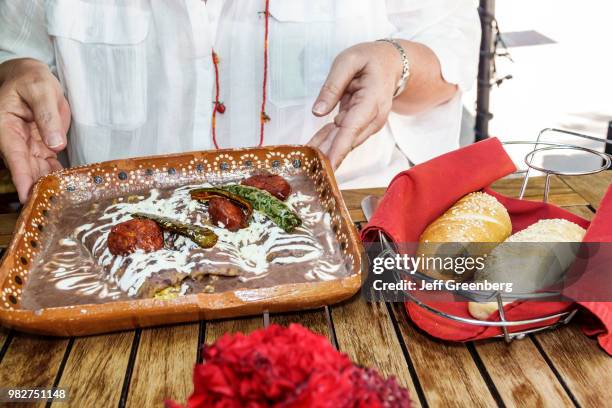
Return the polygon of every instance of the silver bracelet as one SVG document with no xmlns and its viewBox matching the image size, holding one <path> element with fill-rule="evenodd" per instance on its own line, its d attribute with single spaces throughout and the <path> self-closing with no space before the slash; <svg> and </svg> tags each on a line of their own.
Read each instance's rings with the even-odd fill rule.
<svg viewBox="0 0 612 408">
<path fill-rule="evenodd" d="M 396 89 L 393 95 L 394 98 L 402 93 L 406 85 L 408 79 L 410 75 L 410 63 L 406 52 L 399 42 L 394 39 L 390 38 L 385 38 L 377 40 L 378 41 L 387 42 L 393 45 L 398 51 L 400 53 L 402 66 L 402 74 L 399 80 L 396 85 Z"/>
</svg>

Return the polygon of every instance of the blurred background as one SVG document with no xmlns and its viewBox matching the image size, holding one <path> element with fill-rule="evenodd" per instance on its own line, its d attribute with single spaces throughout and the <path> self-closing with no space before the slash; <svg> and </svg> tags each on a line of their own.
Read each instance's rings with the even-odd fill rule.
<svg viewBox="0 0 612 408">
<path fill-rule="evenodd" d="M 608 135 L 612 113 L 612 48 L 609 43 L 612 36 L 612 1 L 599 0 L 566 1 L 542 0 L 480 0 L 481 18 L 486 27 L 489 19 L 492 27 L 491 42 L 495 43 L 497 26 L 500 32 L 497 42 L 497 54 L 490 66 L 490 92 L 484 92 L 481 82 L 481 95 L 489 94 L 488 109 L 492 115 L 488 124 L 488 135 L 499 137 L 502 141 L 519 140 L 535 140 L 540 130 L 549 127 L 568 129 L 605 139 Z M 557 150 L 538 159 L 549 166 L 569 170 L 599 165 L 602 159 L 581 153 Z M 464 95 L 465 110 L 462 137 L 462 144 L 471 143 L 475 137 L 478 88 Z M 545 139 L 576 144 L 603 151 L 605 144 L 571 137 L 552 132 Z M 519 162 L 532 145 L 511 148 L 512 157 Z"/>
</svg>

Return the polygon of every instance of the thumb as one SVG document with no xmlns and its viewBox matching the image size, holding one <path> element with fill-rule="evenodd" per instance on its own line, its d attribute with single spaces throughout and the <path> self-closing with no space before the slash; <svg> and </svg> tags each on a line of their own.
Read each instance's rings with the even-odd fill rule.
<svg viewBox="0 0 612 408">
<path fill-rule="evenodd" d="M 60 107 L 64 103 L 64 99 L 63 95 L 58 95 L 58 92 L 52 84 L 41 84 L 31 88 L 26 92 L 22 96 L 32 111 L 34 120 L 45 144 L 52 150 L 56 152 L 63 150 L 66 146 L 66 131 L 60 113 Z"/>
<path fill-rule="evenodd" d="M 347 87 L 353 79 L 363 68 L 363 59 L 350 49 L 340 54 L 335 59 L 325 82 L 322 87 L 318 96 L 313 106 L 312 111 L 316 116 L 323 116 L 330 113 L 341 99 L 344 94 Z"/>
</svg>

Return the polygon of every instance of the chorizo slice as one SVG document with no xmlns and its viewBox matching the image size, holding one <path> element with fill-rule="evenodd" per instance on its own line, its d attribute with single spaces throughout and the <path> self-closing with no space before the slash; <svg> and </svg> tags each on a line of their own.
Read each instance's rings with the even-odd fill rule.
<svg viewBox="0 0 612 408">
<path fill-rule="evenodd" d="M 278 175 L 254 175 L 242 180 L 241 184 L 264 190 L 280 200 L 286 200 L 291 193 L 291 187 L 287 181 L 282 177 Z"/>
<path fill-rule="evenodd" d="M 211 220 L 215 225 L 220 225 L 229 230 L 234 232 L 240 229 L 248 226 L 248 218 L 241 208 L 234 204 L 231 200 L 220 197 L 213 197 L 209 199 L 209 207 L 208 209 Z"/>
<path fill-rule="evenodd" d="M 144 219 L 132 219 L 116 225 L 112 227 L 108 237 L 107 244 L 110 252 L 114 255 L 128 255 L 140 249 L 146 252 L 152 252 L 162 249 L 164 246 L 163 232 L 155 221 Z"/>
</svg>

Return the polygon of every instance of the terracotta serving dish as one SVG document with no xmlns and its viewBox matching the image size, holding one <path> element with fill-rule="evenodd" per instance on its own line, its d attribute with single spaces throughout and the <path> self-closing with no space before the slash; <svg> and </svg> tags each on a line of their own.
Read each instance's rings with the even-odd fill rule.
<svg viewBox="0 0 612 408">
<path fill-rule="evenodd" d="M 361 283 L 362 249 L 357 233 L 343 201 L 328 161 L 318 150 L 303 146 L 277 146 L 263 148 L 219 150 L 111 161 L 66 170 L 43 177 L 34 187 L 31 199 L 20 215 L 13 239 L 3 258 L 0 268 L 1 295 L 0 318 L 2 325 L 24 331 L 42 334 L 63 336 L 84 335 L 165 324 L 259 314 L 265 311 L 280 312 L 320 307 L 346 299 L 358 291 Z M 21 297 L 34 263 L 45 254 L 46 242 L 64 237 L 54 236 L 54 225 L 61 223 L 63 211 L 69 211 L 71 204 L 125 196 L 157 187 L 180 186 L 204 180 L 207 175 L 221 175 L 225 172 L 245 171 L 263 169 L 277 173 L 285 169 L 306 174 L 314 183 L 323 208 L 331 217 L 332 233 L 337 241 L 349 275 L 335 280 L 279 285 L 265 288 L 185 295 L 171 300 L 141 299 L 94 304 L 28 310 L 21 308 Z"/>
</svg>

